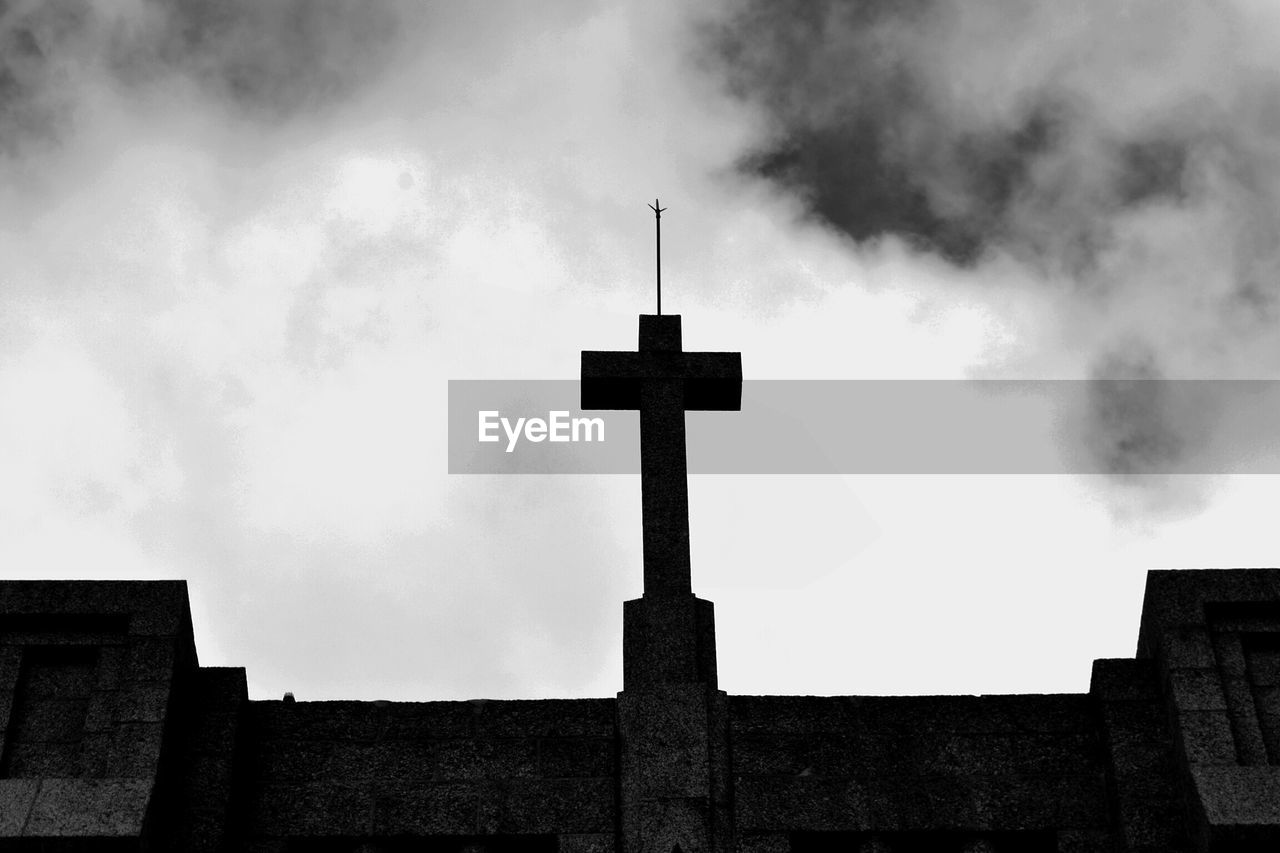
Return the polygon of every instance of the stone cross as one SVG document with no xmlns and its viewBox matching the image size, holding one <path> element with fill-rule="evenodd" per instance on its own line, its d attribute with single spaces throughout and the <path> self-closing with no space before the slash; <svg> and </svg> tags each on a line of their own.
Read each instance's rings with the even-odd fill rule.
<svg viewBox="0 0 1280 853">
<path fill-rule="evenodd" d="M 638 352 L 583 351 L 582 356 L 581 409 L 586 410 L 639 410 L 641 427 L 641 476 L 643 528 L 644 596 L 691 594 L 685 412 L 692 410 L 741 410 L 742 369 L 740 352 L 682 352 L 680 315 L 640 315 Z"/>
</svg>

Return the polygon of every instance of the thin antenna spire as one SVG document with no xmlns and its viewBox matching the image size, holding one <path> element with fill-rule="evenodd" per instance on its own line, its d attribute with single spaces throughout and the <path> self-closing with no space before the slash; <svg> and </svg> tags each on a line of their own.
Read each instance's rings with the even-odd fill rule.
<svg viewBox="0 0 1280 853">
<path fill-rule="evenodd" d="M 659 202 L 656 197 L 654 204 L 648 205 L 655 213 L 656 243 L 656 265 L 657 287 L 657 314 L 661 316 L 661 253 L 660 220 L 661 213 L 666 209 L 659 206 Z"/>
</svg>

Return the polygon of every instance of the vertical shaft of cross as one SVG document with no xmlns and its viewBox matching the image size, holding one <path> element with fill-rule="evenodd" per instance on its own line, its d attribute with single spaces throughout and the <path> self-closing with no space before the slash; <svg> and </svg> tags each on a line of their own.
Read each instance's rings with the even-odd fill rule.
<svg viewBox="0 0 1280 853">
<path fill-rule="evenodd" d="M 692 593 L 691 576 L 685 417 L 683 381 L 674 379 L 648 381 L 641 391 L 640 421 L 642 506 L 643 512 L 644 592 L 646 596 L 662 596 Z"/>
</svg>

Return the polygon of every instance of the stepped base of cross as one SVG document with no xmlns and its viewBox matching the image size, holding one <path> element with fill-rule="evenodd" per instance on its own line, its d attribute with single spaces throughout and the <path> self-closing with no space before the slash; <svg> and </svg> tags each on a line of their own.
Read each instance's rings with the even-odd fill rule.
<svg viewBox="0 0 1280 853">
<path fill-rule="evenodd" d="M 624 603 L 624 690 L 617 695 L 619 723 L 622 778 L 620 805 L 622 850 L 632 853 L 730 853 L 732 840 L 727 695 L 717 689 L 714 613 L 712 603 L 689 594 L 647 595 Z"/>
<path fill-rule="evenodd" d="M 658 684 L 703 684 L 712 689 L 718 687 L 713 603 L 688 593 L 661 596 L 649 595 L 624 602 L 624 653 L 623 690 L 637 689 Z"/>
</svg>

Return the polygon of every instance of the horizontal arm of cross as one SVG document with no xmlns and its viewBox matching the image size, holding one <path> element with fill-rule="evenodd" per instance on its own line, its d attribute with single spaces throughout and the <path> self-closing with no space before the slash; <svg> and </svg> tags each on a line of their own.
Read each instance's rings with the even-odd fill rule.
<svg viewBox="0 0 1280 853">
<path fill-rule="evenodd" d="M 742 378 L 741 354 L 728 352 L 582 351 L 581 409 L 586 410 L 640 409 L 642 384 L 647 381 L 680 380 L 684 389 L 684 409 L 689 410 L 740 410 Z"/>
</svg>

